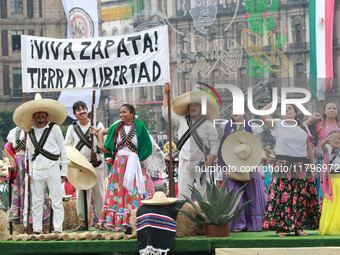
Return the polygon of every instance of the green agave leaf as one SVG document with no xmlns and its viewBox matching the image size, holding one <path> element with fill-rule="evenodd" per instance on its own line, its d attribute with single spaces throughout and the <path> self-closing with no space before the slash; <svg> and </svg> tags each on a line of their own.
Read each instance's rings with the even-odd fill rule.
<svg viewBox="0 0 340 255">
<path fill-rule="evenodd" d="M 225 214 L 229 214 L 233 213 L 239 203 L 240 200 L 242 196 L 244 191 L 243 191 L 245 187 L 247 184 L 247 183 L 241 187 L 236 193 L 236 195 L 235 195 L 230 208 L 229 208 L 230 210 Z"/>
<path fill-rule="evenodd" d="M 199 204 L 201 203 L 199 202 L 205 202 L 205 199 L 204 198 L 196 188 L 191 185 L 189 185 L 189 188 L 190 190 L 193 194 Z"/>
<path fill-rule="evenodd" d="M 210 223 L 208 222 L 199 220 L 193 217 L 190 213 L 185 210 L 181 209 L 176 209 L 181 212 L 191 220 L 191 221 L 200 225 L 207 225 Z"/>
<path fill-rule="evenodd" d="M 211 193 L 212 187 L 211 183 L 207 180 L 206 181 L 206 190 L 207 194 Z"/>
<path fill-rule="evenodd" d="M 207 188 L 207 196 L 209 203 L 215 214 L 215 215 L 219 215 L 219 214 L 221 210 L 222 204 L 222 200 L 220 197 L 220 193 L 216 185 L 215 184 L 211 185 L 207 180 L 207 184 L 208 186 L 208 182 L 211 187 L 209 192 Z"/>
<path fill-rule="evenodd" d="M 230 221 L 232 221 L 236 219 L 239 215 L 245 208 L 248 204 L 252 202 L 254 200 L 250 200 L 250 201 L 245 202 L 241 207 L 230 219 Z M 231 214 L 230 215 L 231 217 Z"/>
<path fill-rule="evenodd" d="M 193 207 L 197 213 L 197 215 L 199 215 L 203 220 L 207 220 L 205 219 L 207 218 L 205 214 L 200 212 L 200 211 L 196 205 L 193 200 L 188 197 L 184 195 L 183 195 L 186 199 Z"/>
<path fill-rule="evenodd" d="M 201 202 L 200 206 L 202 210 L 205 214 L 207 218 L 207 220 L 211 222 L 212 224 L 216 224 L 217 223 L 217 219 L 212 208 L 211 207 L 207 202 Z"/>
<path fill-rule="evenodd" d="M 217 221 L 217 225 L 224 225 L 230 222 L 230 217 L 229 215 L 226 215 L 219 217 Z"/>
<path fill-rule="evenodd" d="M 230 211 L 230 207 L 232 206 L 233 197 L 234 189 L 233 187 L 229 192 L 227 192 L 226 196 L 223 198 L 222 205 L 221 215 L 226 215 Z"/>
<path fill-rule="evenodd" d="M 223 199 L 226 195 L 227 194 L 226 185 L 228 177 L 227 177 L 223 183 L 222 184 L 219 190 L 220 192 L 221 199 L 222 197 Z"/>
</svg>

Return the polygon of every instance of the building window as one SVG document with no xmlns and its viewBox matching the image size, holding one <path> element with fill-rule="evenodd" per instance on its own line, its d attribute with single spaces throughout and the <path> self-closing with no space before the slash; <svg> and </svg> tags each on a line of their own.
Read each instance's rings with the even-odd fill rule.
<svg viewBox="0 0 340 255">
<path fill-rule="evenodd" d="M 42 0 L 39 0 L 39 18 L 42 18 Z"/>
<path fill-rule="evenodd" d="M 1 0 L 1 18 L 7 18 L 7 1 L 5 0 Z"/>
<path fill-rule="evenodd" d="M 13 96 L 16 97 L 21 97 L 22 95 L 22 79 L 21 68 L 13 68 Z"/>
<path fill-rule="evenodd" d="M 40 32 L 40 37 L 43 37 L 43 29 L 41 29 Z"/>
<path fill-rule="evenodd" d="M 216 86 L 214 85 L 219 83 L 219 71 L 218 70 L 214 70 L 212 73 L 213 77 L 211 78 L 213 78 L 213 82 L 212 86 L 214 87 Z"/>
<path fill-rule="evenodd" d="M 300 24 L 296 24 L 295 27 L 296 37 L 296 41 L 297 43 L 302 42 L 302 25 Z"/>
<path fill-rule="evenodd" d="M 33 30 L 28 30 L 28 35 L 34 36 L 35 35 L 35 31 Z"/>
<path fill-rule="evenodd" d="M 2 49 L 2 56 L 8 56 L 8 34 L 7 30 L 2 30 L 1 33 Z"/>
<path fill-rule="evenodd" d="M 140 87 L 140 97 L 142 98 L 146 98 L 147 96 L 147 87 Z"/>
<path fill-rule="evenodd" d="M 10 90 L 9 73 L 9 66 L 7 65 L 3 65 L 3 94 L 6 95 L 10 95 Z"/>
<path fill-rule="evenodd" d="M 27 0 L 27 18 L 34 18 L 34 11 L 33 4 L 33 0 Z"/>
<path fill-rule="evenodd" d="M 118 35 L 119 35 L 119 31 L 118 28 L 113 28 L 112 30 L 112 34 L 113 36 Z"/>
<path fill-rule="evenodd" d="M 301 63 L 297 63 L 296 66 L 296 78 L 303 78 L 304 71 L 303 66 L 303 64 Z"/>
<path fill-rule="evenodd" d="M 16 51 L 21 51 L 21 35 L 25 34 L 23 30 L 13 30 L 11 31 L 12 33 L 12 51 L 18 52 Z"/>
<path fill-rule="evenodd" d="M 246 74 L 247 72 L 245 67 L 243 67 L 239 69 L 239 76 L 240 74 L 239 83 L 239 88 L 243 91 L 247 90 L 246 89 Z"/>
<path fill-rule="evenodd" d="M 184 72 L 183 75 L 183 85 L 181 89 L 182 94 L 183 93 L 186 93 L 188 91 L 189 85 L 190 76 L 188 72 Z"/>
<path fill-rule="evenodd" d="M 22 0 L 11 0 L 11 13 L 23 13 L 23 7 Z"/>
</svg>

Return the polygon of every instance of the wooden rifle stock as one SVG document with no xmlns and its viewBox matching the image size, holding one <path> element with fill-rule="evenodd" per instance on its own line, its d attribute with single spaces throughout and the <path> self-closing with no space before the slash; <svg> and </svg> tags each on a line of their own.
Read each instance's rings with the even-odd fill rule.
<svg viewBox="0 0 340 255">
<path fill-rule="evenodd" d="M 94 138 L 93 134 L 90 134 L 91 146 L 91 162 L 92 164 L 96 164 L 98 163 L 97 160 L 96 153 L 94 151 Z M 95 96 L 95 90 L 93 90 L 92 100 L 91 113 L 91 125 L 93 128 L 94 124 L 94 112 Z"/>
</svg>

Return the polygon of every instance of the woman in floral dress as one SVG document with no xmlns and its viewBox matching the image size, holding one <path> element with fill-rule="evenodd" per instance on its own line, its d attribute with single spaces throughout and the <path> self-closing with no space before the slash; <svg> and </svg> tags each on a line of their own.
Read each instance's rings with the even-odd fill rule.
<svg viewBox="0 0 340 255">
<path fill-rule="evenodd" d="M 264 115 L 260 116 L 266 125 L 271 129 L 271 133 L 276 139 L 276 161 L 273 167 L 272 177 L 270 185 L 270 192 L 267 199 L 267 204 L 264 217 L 262 224 L 265 229 L 276 231 L 278 237 L 283 237 L 286 233 L 295 232 L 295 235 L 304 236 L 308 235 L 303 231 L 307 226 L 309 230 L 318 228 L 320 215 L 315 180 L 313 177 L 313 165 L 309 164 L 314 161 L 314 157 L 309 137 L 308 129 L 297 117 L 297 109 L 295 105 L 286 105 L 286 114 L 282 116 L 283 120 L 274 120 L 272 117 Z M 262 109 L 265 110 L 271 109 L 272 102 Z M 277 102 L 282 103 L 279 97 Z"/>
<path fill-rule="evenodd" d="M 152 151 L 152 144 L 147 130 L 145 126 L 140 120 L 134 119 L 135 111 L 134 106 L 127 104 L 123 104 L 120 109 L 120 117 L 121 121 L 111 126 L 107 132 L 107 139 L 103 147 L 103 137 L 105 130 L 100 132 L 98 138 L 100 147 L 105 154 L 111 156 L 113 160 L 108 160 L 112 167 L 109 177 L 105 200 L 102 212 L 99 220 L 103 223 L 101 227 L 111 231 L 120 231 L 131 232 L 131 227 L 129 218 L 130 213 L 141 205 L 140 201 L 148 197 L 148 195 L 145 181 L 146 181 L 145 171 L 143 166 L 143 161 L 151 155 Z"/>
<path fill-rule="evenodd" d="M 10 131 L 7 137 L 8 142 L 6 144 L 4 152 L 8 157 L 11 163 L 11 167 L 14 171 L 14 176 L 16 176 L 14 183 L 12 194 L 12 201 L 10 209 L 8 213 L 8 220 L 12 222 L 15 225 L 23 224 L 24 218 L 25 196 L 25 178 L 26 174 L 25 159 L 25 144 L 24 131 L 17 127 Z M 46 188 L 45 193 L 43 212 L 43 225 L 49 225 L 49 216 L 50 212 L 49 201 Z M 32 223 L 32 216 L 30 215 L 29 223 Z M 31 206 L 32 209 L 32 196 L 30 196 Z"/>
</svg>

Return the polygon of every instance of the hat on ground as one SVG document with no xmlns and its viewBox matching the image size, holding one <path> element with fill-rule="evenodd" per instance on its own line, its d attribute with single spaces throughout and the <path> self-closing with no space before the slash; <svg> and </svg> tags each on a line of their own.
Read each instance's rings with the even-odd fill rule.
<svg viewBox="0 0 340 255">
<path fill-rule="evenodd" d="M 79 189 L 85 190 L 90 189 L 97 183 L 97 178 L 95 170 L 91 163 L 87 160 L 85 156 L 74 147 L 72 146 L 66 146 L 66 150 L 68 159 L 68 172 L 67 177 L 72 185 Z"/>
<path fill-rule="evenodd" d="M 30 131 L 31 127 L 36 124 L 32 117 L 34 113 L 39 112 L 47 112 L 48 114 L 46 121 L 50 122 L 54 122 L 58 125 L 61 125 L 67 117 L 67 109 L 64 105 L 57 101 L 52 99 L 43 99 L 39 93 L 36 93 L 34 100 L 24 103 L 17 108 L 13 114 L 13 120 L 15 124 L 26 132 Z"/>
<path fill-rule="evenodd" d="M 207 104 L 207 115 L 203 115 L 205 118 L 213 122 L 215 118 L 216 119 L 219 119 L 220 115 L 219 109 L 217 105 L 214 101 L 206 92 L 198 90 L 193 90 L 195 91 L 188 92 L 181 95 L 175 98 L 171 103 L 171 107 L 173 111 L 179 115 L 184 116 L 189 115 L 187 108 L 190 103 L 197 103 L 201 104 L 202 102 L 202 95 L 206 94 Z"/>
<path fill-rule="evenodd" d="M 146 205 L 169 205 L 174 203 L 179 199 L 177 198 L 170 198 L 166 197 L 165 193 L 161 191 L 157 191 L 154 195 L 152 199 L 147 200 L 143 200 L 140 202 Z"/>
<path fill-rule="evenodd" d="M 267 153 L 271 154 L 275 154 L 274 151 L 275 150 L 272 150 L 269 146 L 265 146 L 264 148 L 263 146 L 263 150 L 267 151 Z"/>
<path fill-rule="evenodd" d="M 237 180 L 242 181 L 246 181 L 250 180 L 249 172 L 253 171 L 259 164 L 261 160 L 262 154 L 262 147 L 260 142 L 258 138 L 254 135 L 248 132 L 237 132 L 233 134 L 228 136 L 223 143 L 222 148 L 222 157 L 227 166 L 229 167 L 225 173 L 227 175 L 231 178 Z"/>
</svg>

